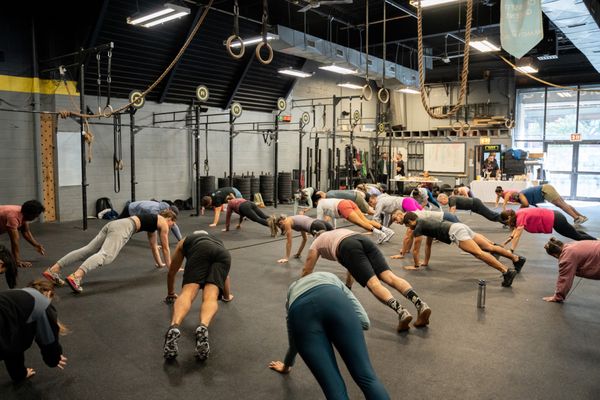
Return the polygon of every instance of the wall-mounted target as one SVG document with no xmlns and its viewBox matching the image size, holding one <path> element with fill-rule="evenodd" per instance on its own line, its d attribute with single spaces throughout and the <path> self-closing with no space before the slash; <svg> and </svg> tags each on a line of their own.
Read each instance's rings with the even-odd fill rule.
<svg viewBox="0 0 600 400">
<path fill-rule="evenodd" d="M 382 122 L 381 122 L 377 125 L 378 131 L 379 133 L 383 133 L 385 130 L 385 124 Z"/>
<path fill-rule="evenodd" d="M 133 104 L 131 104 L 133 108 L 139 109 L 143 107 L 145 103 L 145 98 L 140 90 L 134 90 L 129 93 L 129 102 Z"/>
<path fill-rule="evenodd" d="M 358 123 L 360 121 L 361 117 L 360 111 L 359 110 L 355 110 L 353 114 L 353 118 L 355 123 Z"/>
<path fill-rule="evenodd" d="M 287 104 L 286 100 L 283 97 L 279 97 L 277 101 L 277 108 L 279 111 L 283 111 L 287 108 Z"/>
<path fill-rule="evenodd" d="M 196 89 L 196 96 L 199 101 L 203 102 L 209 99 L 209 91 L 207 87 L 203 85 L 199 85 Z"/>
<path fill-rule="evenodd" d="M 310 114 L 307 112 L 303 112 L 301 116 L 301 120 L 304 125 L 307 125 L 310 121 Z"/>
<path fill-rule="evenodd" d="M 241 116 L 242 114 L 243 109 L 241 104 L 237 102 L 234 102 L 231 106 L 230 112 L 232 116 L 236 117 L 236 118 Z"/>
</svg>

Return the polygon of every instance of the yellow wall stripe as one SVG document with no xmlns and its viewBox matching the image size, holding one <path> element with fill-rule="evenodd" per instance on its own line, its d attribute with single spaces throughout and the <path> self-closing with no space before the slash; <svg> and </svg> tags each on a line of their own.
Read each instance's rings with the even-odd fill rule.
<svg viewBox="0 0 600 400">
<path fill-rule="evenodd" d="M 52 80 L 27 77 L 21 77 L 5 75 L 0 75 L 0 91 L 30 93 L 37 93 L 51 95 L 55 94 L 62 95 L 79 95 L 76 89 L 76 83 L 73 81 L 67 81 L 68 89 L 64 82 Z"/>
</svg>

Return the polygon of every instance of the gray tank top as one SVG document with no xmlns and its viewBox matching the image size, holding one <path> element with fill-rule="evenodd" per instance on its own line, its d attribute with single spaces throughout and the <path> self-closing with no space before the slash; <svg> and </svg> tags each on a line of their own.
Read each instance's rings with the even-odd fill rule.
<svg viewBox="0 0 600 400">
<path fill-rule="evenodd" d="M 296 215 L 291 217 L 292 219 L 292 229 L 296 231 L 300 231 L 309 232 L 310 234 L 310 229 L 312 224 L 314 221 L 314 219 L 310 217 L 303 215 Z"/>
</svg>

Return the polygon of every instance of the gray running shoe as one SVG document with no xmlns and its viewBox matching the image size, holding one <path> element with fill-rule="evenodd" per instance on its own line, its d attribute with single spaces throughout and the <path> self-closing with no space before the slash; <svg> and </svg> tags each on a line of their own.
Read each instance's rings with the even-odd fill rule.
<svg viewBox="0 0 600 400">
<path fill-rule="evenodd" d="M 385 239 L 386 238 L 386 234 L 380 230 L 374 228 L 372 232 L 376 236 L 377 240 L 375 241 L 379 244 L 382 243 Z"/>
<path fill-rule="evenodd" d="M 201 325 L 196 328 L 196 357 L 201 361 L 205 361 L 208 357 L 210 352 L 210 348 L 208 340 L 208 327 Z"/>
<path fill-rule="evenodd" d="M 163 355 L 165 359 L 173 359 L 177 357 L 178 353 L 178 347 L 177 342 L 181 334 L 180 330 L 176 327 L 172 327 L 165 333 L 165 339 L 163 351 Z"/>
<path fill-rule="evenodd" d="M 412 316 L 408 311 L 408 310 L 403 307 L 399 313 L 399 323 L 397 329 L 398 332 L 401 332 L 406 331 L 410 329 L 409 325 L 412 320 Z"/>
<path fill-rule="evenodd" d="M 395 231 L 389 228 L 382 226 L 382 232 L 384 233 L 385 237 L 383 241 L 384 242 L 388 242 L 395 233 Z"/>
<path fill-rule="evenodd" d="M 418 312 L 418 316 L 417 319 L 414 324 L 414 327 L 424 327 L 428 325 L 429 323 L 429 318 L 431 314 L 431 310 L 427 304 L 425 302 L 421 301 L 420 305 L 417 308 Z"/>
</svg>

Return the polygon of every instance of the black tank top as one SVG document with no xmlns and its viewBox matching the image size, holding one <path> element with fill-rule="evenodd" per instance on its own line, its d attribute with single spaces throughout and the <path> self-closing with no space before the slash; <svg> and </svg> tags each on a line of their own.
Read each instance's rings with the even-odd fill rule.
<svg viewBox="0 0 600 400">
<path fill-rule="evenodd" d="M 140 225 L 139 232 L 143 231 L 151 233 L 156 231 L 157 230 L 157 226 L 158 216 L 153 214 L 145 214 L 143 215 L 139 215 L 138 217 L 140 221 Z"/>
</svg>

